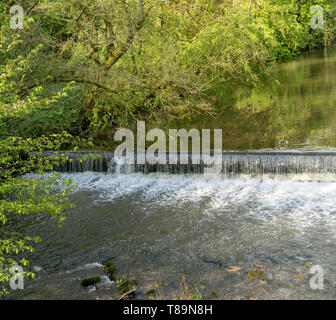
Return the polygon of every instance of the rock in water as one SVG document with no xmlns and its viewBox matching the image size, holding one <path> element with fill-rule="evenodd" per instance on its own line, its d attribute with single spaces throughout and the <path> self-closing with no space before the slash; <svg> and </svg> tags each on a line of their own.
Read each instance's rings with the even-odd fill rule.
<svg viewBox="0 0 336 320">
<path fill-rule="evenodd" d="M 94 285 L 100 282 L 101 280 L 100 276 L 95 277 L 89 278 L 82 280 L 81 284 L 83 287 L 87 287 L 93 285 Z"/>
</svg>

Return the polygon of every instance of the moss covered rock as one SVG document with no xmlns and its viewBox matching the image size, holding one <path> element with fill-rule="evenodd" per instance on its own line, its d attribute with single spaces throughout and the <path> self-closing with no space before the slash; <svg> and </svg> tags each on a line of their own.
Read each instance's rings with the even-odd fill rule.
<svg viewBox="0 0 336 320">
<path fill-rule="evenodd" d="M 110 280 L 116 281 L 114 280 L 116 280 L 116 276 L 115 278 L 114 274 L 116 271 L 116 267 L 113 263 L 109 262 L 105 264 L 103 268 L 103 273 L 107 274 L 109 276 Z"/>
<path fill-rule="evenodd" d="M 95 277 L 89 278 L 82 280 L 81 284 L 83 287 L 87 287 L 93 285 L 94 285 L 100 282 L 101 280 L 100 276 Z"/>
<path fill-rule="evenodd" d="M 136 288 L 138 284 L 136 280 L 134 279 L 120 279 L 116 281 L 121 295 L 131 290 Z"/>
<path fill-rule="evenodd" d="M 152 295 L 156 293 L 156 290 L 155 289 L 151 289 L 147 291 L 146 294 L 147 295 Z"/>
<path fill-rule="evenodd" d="M 259 269 L 253 269 L 255 270 L 251 270 L 248 274 L 248 278 L 251 280 L 260 279 L 265 279 L 265 272 Z"/>
</svg>

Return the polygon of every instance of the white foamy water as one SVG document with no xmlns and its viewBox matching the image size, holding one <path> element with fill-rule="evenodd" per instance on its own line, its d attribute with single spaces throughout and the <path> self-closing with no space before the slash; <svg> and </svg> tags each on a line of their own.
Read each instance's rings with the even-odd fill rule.
<svg viewBox="0 0 336 320">
<path fill-rule="evenodd" d="M 317 181 L 308 176 L 274 177 L 256 177 L 244 176 L 233 178 L 206 178 L 202 176 L 192 175 L 188 176 L 157 174 L 145 175 L 141 174 L 115 175 L 99 173 L 81 173 L 79 174 L 63 174 L 63 178 L 71 178 L 78 186 L 77 192 L 84 190 L 97 191 L 99 195 L 95 202 L 112 202 L 117 199 L 134 195 L 138 195 L 138 202 L 149 203 L 153 206 L 171 206 L 182 207 L 186 204 L 197 205 L 202 202 L 206 202 L 204 214 L 222 214 L 244 208 L 248 214 L 261 217 L 272 215 L 276 220 L 280 213 L 298 218 L 305 218 L 307 224 L 310 219 L 328 218 L 334 221 L 336 217 L 336 183 L 332 181 Z"/>
<path fill-rule="evenodd" d="M 95 263 L 84 264 L 86 265 L 80 266 L 78 267 L 73 270 L 68 270 L 67 273 L 78 272 L 76 271 L 85 270 L 98 268 L 102 268 L 103 266 L 103 265 L 97 262 L 93 262 Z"/>
<path fill-rule="evenodd" d="M 101 271 L 102 262 L 112 259 L 121 275 L 133 274 L 140 278 L 152 273 L 159 277 L 168 276 L 176 282 L 176 275 L 184 272 L 197 281 L 218 272 L 217 278 L 209 282 L 218 288 L 229 288 L 230 281 L 249 281 L 247 273 L 255 264 L 262 265 L 271 272 L 287 274 L 286 281 L 299 273 L 307 278 L 309 269 L 305 269 L 305 262 L 323 266 L 329 284 L 336 283 L 335 229 L 336 225 L 336 184 L 333 176 L 294 175 L 290 176 L 244 176 L 209 178 L 202 175 L 145 174 L 131 174 L 89 173 L 61 174 L 64 179 L 70 178 L 79 186 L 71 197 L 77 208 L 67 214 L 68 218 L 62 230 L 56 230 L 48 224 L 41 226 L 32 224 L 31 228 L 37 228 L 44 241 L 41 248 L 37 250 L 38 260 L 34 263 L 44 266 L 47 275 L 56 271 L 71 276 L 79 283 L 78 273 L 92 276 Z M 242 272 L 235 278 L 227 279 L 226 266 L 242 266 Z M 309 292 L 309 282 L 300 282 L 300 289 L 293 288 L 297 295 L 306 297 Z M 270 292 L 276 292 L 279 282 L 271 282 Z"/>
</svg>

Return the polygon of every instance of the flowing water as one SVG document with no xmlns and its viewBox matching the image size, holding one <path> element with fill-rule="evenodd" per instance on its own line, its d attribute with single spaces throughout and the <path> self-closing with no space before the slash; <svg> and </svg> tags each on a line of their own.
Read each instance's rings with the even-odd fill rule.
<svg viewBox="0 0 336 320">
<path fill-rule="evenodd" d="M 267 82 L 262 90 L 256 90 L 248 97 L 241 97 L 234 107 L 215 119 L 205 117 L 201 119 L 177 122 L 171 127 L 223 128 L 226 133 L 223 142 L 225 150 L 263 150 L 263 152 L 231 152 L 223 154 L 223 173 L 210 177 L 202 174 L 202 166 L 188 166 L 175 168 L 168 166 L 117 167 L 113 162 L 113 153 L 104 152 L 101 160 L 78 162 L 59 167 L 63 177 L 72 178 L 79 188 L 70 197 L 78 207 L 67 215 L 67 220 L 63 228 L 57 228 L 56 223 L 42 215 L 16 221 L 15 228 L 31 235 L 40 235 L 44 240 L 30 256 L 31 268 L 35 267 L 37 279 L 25 281 L 25 290 L 10 293 L 9 299 L 109 299 L 119 296 L 115 284 L 104 278 L 98 287 L 82 288 L 80 283 L 83 278 L 102 274 L 102 263 L 112 261 L 117 267 L 117 276 L 136 278 L 139 284 L 139 292 L 136 297 L 140 299 L 148 297 L 142 294 L 157 286 L 163 297 L 172 298 L 178 296 L 183 274 L 190 288 L 195 286 L 206 299 L 336 299 L 336 154 L 333 149 L 336 145 L 336 110 L 335 105 L 336 51 L 329 51 L 304 55 L 292 62 L 281 65 L 272 74 L 281 84 L 273 87 L 274 80 Z M 309 284 L 309 270 L 312 265 L 320 265 L 324 271 L 324 290 L 312 290 Z M 253 269 L 263 270 L 263 276 L 257 279 L 250 279 L 247 274 Z M 229 266 L 241 267 L 238 272 L 227 272 Z"/>
</svg>

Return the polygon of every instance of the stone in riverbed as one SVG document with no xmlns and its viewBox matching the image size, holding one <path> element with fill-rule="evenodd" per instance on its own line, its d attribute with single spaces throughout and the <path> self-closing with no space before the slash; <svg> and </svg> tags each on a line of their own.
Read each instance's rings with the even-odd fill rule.
<svg viewBox="0 0 336 320">
<path fill-rule="evenodd" d="M 93 277 L 82 280 L 81 285 L 84 287 L 86 287 L 94 285 L 100 282 L 101 280 L 100 276 L 96 276 L 98 277 Z"/>
<path fill-rule="evenodd" d="M 251 270 L 248 274 L 248 278 L 251 280 L 260 279 L 264 280 L 265 278 L 265 272 L 259 269 L 253 269 L 255 270 Z"/>
<path fill-rule="evenodd" d="M 156 290 L 155 289 L 151 289 L 147 291 L 146 294 L 147 295 L 152 295 L 156 293 Z"/>
<path fill-rule="evenodd" d="M 118 287 L 121 295 L 131 290 L 136 288 L 138 284 L 136 280 L 134 279 L 120 279 L 118 280 L 117 281 Z"/>
</svg>

